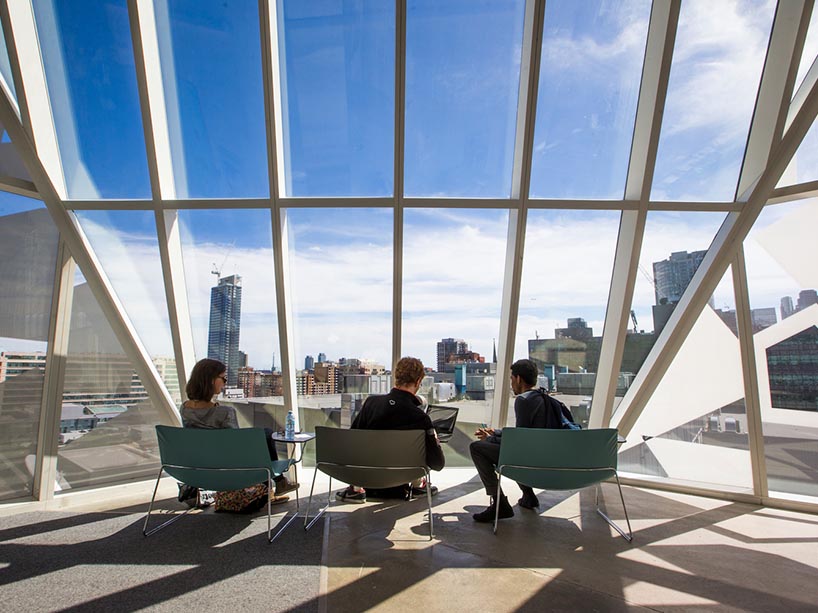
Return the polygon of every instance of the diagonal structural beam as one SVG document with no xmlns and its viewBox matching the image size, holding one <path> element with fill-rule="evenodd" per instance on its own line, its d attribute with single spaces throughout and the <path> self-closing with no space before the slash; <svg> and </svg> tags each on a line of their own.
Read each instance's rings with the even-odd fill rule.
<svg viewBox="0 0 818 613">
<path fill-rule="evenodd" d="M 623 356 L 630 307 L 634 291 L 653 177 L 680 8 L 680 0 L 656 0 L 652 7 L 626 185 L 625 198 L 639 201 L 638 210 L 623 210 L 621 218 L 605 321 L 589 424 L 591 428 L 606 427 L 611 419 L 619 369 Z"/>
<path fill-rule="evenodd" d="M 798 32 L 807 27 L 810 13 L 803 2 L 780 3 L 773 30 L 781 28 L 789 29 L 789 59 L 786 79 L 782 87 L 779 74 L 775 74 L 780 62 L 770 58 L 772 52 L 780 53 L 771 45 L 762 78 L 756 112 L 768 97 L 777 97 L 779 113 L 778 124 L 783 125 L 789 111 L 792 121 L 780 140 L 776 140 L 761 175 L 751 183 L 739 201 L 743 203 L 742 211 L 728 214 L 705 257 L 633 383 L 615 423 L 622 434 L 627 435 L 635 424 L 672 361 L 750 230 L 818 113 L 818 82 L 813 83 L 809 91 L 790 104 L 790 94 L 798 65 L 797 48 Z M 795 22 L 780 15 L 782 11 L 799 10 L 802 16 Z"/>
<path fill-rule="evenodd" d="M 179 419 L 174 404 L 148 354 L 79 225 L 74 215 L 66 210 L 37 155 L 34 144 L 18 118 L 11 100 L 4 93 L 0 98 L 0 120 L 6 128 L 13 142 L 48 210 L 63 240 L 82 271 L 91 290 L 125 353 L 131 361 L 151 401 L 168 424 L 179 424 Z"/>
</svg>

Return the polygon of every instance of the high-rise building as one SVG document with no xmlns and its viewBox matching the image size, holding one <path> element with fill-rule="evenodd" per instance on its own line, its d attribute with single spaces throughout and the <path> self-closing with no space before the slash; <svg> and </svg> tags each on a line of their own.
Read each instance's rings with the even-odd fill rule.
<svg viewBox="0 0 818 613">
<path fill-rule="evenodd" d="M 305 358 L 304 367 L 304 369 L 308 371 L 312 371 L 314 369 L 315 361 L 313 356 L 308 354 Z"/>
<path fill-rule="evenodd" d="M 782 320 L 787 318 L 793 314 L 795 310 L 792 298 L 789 296 L 783 296 L 780 301 L 780 312 Z"/>
<path fill-rule="evenodd" d="M 239 358 L 238 359 L 238 367 L 240 368 L 247 367 L 248 365 L 248 355 L 244 352 L 239 350 L 238 354 Z"/>
<path fill-rule="evenodd" d="M 800 311 L 805 309 L 810 306 L 818 303 L 818 292 L 814 289 L 807 289 L 799 292 L 799 295 L 797 303 L 797 310 Z"/>
<path fill-rule="evenodd" d="M 777 322 L 777 315 L 774 307 L 764 307 L 751 310 L 751 319 L 754 333 L 773 325 Z"/>
<path fill-rule="evenodd" d="M 208 344 L 208 358 L 219 360 L 227 366 L 227 385 L 234 388 L 238 382 L 240 325 L 241 313 L 241 299 L 242 295 L 241 278 L 238 274 L 218 279 L 218 284 L 211 289 L 210 318 Z"/>
<path fill-rule="evenodd" d="M 326 354 L 322 352 L 318 352 L 317 362 L 319 363 L 323 363 L 327 361 Z"/>
<path fill-rule="evenodd" d="M 660 304 L 663 299 L 672 303 L 678 302 L 706 254 L 706 250 L 687 253 L 687 251 L 673 252 L 667 260 L 653 263 L 653 271 L 655 295 L 655 303 Z"/>
<path fill-rule="evenodd" d="M 461 354 L 468 352 L 468 345 L 463 339 L 445 338 L 437 343 L 437 372 L 443 372 L 444 366 L 447 362 L 450 355 Z"/>
<path fill-rule="evenodd" d="M 589 327 L 584 319 L 580 317 L 568 318 L 567 323 L 567 327 L 555 329 L 555 339 L 570 338 L 576 340 L 583 340 L 593 338 L 593 328 Z"/>
</svg>

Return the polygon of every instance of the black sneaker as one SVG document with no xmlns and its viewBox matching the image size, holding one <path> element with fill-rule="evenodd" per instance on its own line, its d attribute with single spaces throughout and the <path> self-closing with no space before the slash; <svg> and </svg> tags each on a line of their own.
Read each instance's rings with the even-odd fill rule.
<svg viewBox="0 0 818 613">
<path fill-rule="evenodd" d="M 539 507 L 539 502 L 536 495 L 529 494 L 525 494 L 518 500 L 518 504 L 521 508 L 530 509 L 534 509 Z"/>
<path fill-rule="evenodd" d="M 481 523 L 490 523 L 494 522 L 496 514 L 496 505 L 495 498 L 492 496 L 490 506 L 481 512 L 473 514 L 474 521 Z M 513 509 L 509 503 L 506 496 L 502 494 L 499 504 L 499 518 L 502 519 L 510 518 L 514 516 Z"/>
<path fill-rule="evenodd" d="M 412 487 L 412 495 L 415 497 L 420 496 L 425 497 L 427 492 L 427 487 Z M 437 495 L 439 490 L 437 486 L 431 485 L 431 496 L 433 497 Z"/>
<path fill-rule="evenodd" d="M 179 502 L 184 502 L 191 499 L 196 499 L 198 492 L 198 488 L 197 488 L 181 483 L 178 484 L 179 490 L 178 496 L 177 498 Z"/>
<path fill-rule="evenodd" d="M 351 487 L 349 487 L 336 493 L 335 499 L 343 502 L 362 503 L 366 502 L 366 491 L 356 491 Z"/>
</svg>

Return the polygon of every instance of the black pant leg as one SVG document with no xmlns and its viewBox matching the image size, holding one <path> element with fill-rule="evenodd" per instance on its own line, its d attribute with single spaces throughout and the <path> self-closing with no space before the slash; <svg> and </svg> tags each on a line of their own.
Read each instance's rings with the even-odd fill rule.
<svg viewBox="0 0 818 613">
<path fill-rule="evenodd" d="M 268 452 L 271 460 L 275 461 L 278 460 L 278 457 L 276 448 L 275 443 L 272 439 L 273 430 L 270 428 L 264 428 L 265 434 L 265 438 L 268 449 Z M 280 481 L 284 476 L 277 476 L 279 477 L 274 477 L 274 481 Z"/>
<path fill-rule="evenodd" d="M 524 496 L 528 498 L 532 497 L 536 497 L 533 489 L 529 486 L 517 483 L 520 488 Z"/>
<path fill-rule="evenodd" d="M 499 460 L 500 444 L 483 441 L 475 441 L 470 444 L 470 453 L 475 466 L 488 495 L 495 496 L 497 492 L 498 478 L 495 470 Z"/>
</svg>

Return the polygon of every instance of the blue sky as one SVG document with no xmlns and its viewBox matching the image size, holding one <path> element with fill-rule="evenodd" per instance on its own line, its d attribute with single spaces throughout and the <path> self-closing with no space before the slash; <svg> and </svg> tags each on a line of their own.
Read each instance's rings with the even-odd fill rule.
<svg viewBox="0 0 818 613">
<path fill-rule="evenodd" d="M 392 196 L 394 191 L 394 4 L 375 0 L 298 2 L 278 0 L 285 187 L 287 196 Z M 510 196 L 524 8 L 523 0 L 409 0 L 407 8 L 405 195 L 502 198 Z M 648 0 L 549 0 L 546 9 L 531 185 L 532 198 L 620 199 L 623 195 L 650 8 Z M 156 7 L 167 105 L 180 119 L 170 129 L 178 198 L 268 197 L 269 189 L 257 3 L 245 0 L 158 0 Z M 733 196 L 772 19 L 772 1 L 691 2 L 683 3 L 652 196 L 657 199 L 729 200 Z M 70 198 L 149 198 L 150 191 L 126 0 L 34 0 Z M 296 363 L 304 354 L 369 358 L 386 363 L 390 357 L 392 213 L 388 209 L 291 210 L 289 239 L 296 326 Z M 449 336 L 466 338 L 474 350 L 489 356 L 498 330 L 508 212 L 407 209 L 405 216 L 404 350 L 432 363 L 436 339 Z M 619 218 L 619 212 L 531 211 L 515 355 L 524 355 L 526 338 L 551 336 L 567 317 L 582 316 L 601 334 Z M 269 212 L 261 210 L 182 211 L 183 247 L 197 352 L 203 352 L 213 262 L 245 277 L 241 347 L 266 368 L 277 345 Z M 80 217 L 140 334 L 154 354 L 170 352 L 153 213 L 83 213 Z M 644 259 L 665 259 L 672 250 L 707 248 L 723 214 L 676 214 L 648 229 Z M 642 327 L 649 328 L 652 297 L 637 286 L 635 304 Z"/>
</svg>

